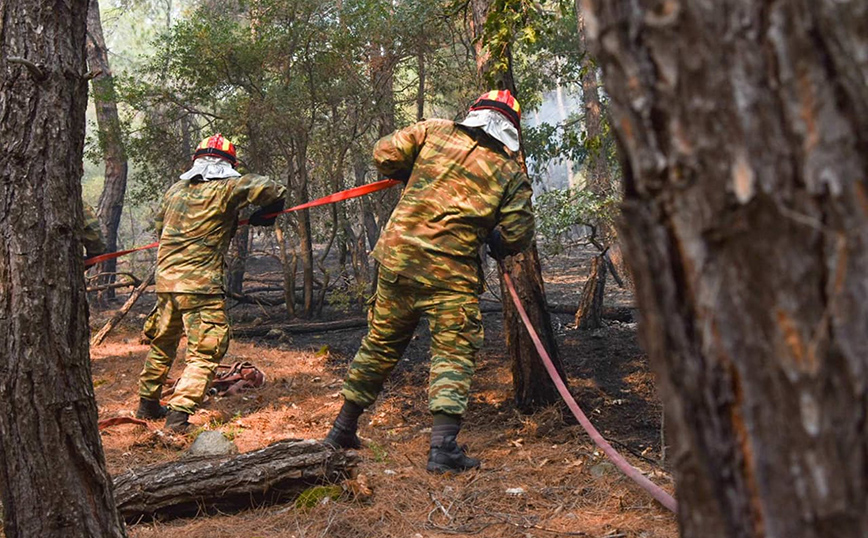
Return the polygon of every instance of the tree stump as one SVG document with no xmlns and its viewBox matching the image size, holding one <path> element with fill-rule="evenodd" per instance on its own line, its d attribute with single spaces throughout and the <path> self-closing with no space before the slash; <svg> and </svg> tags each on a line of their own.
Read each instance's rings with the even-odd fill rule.
<svg viewBox="0 0 868 538">
<path fill-rule="evenodd" d="M 608 267 L 603 254 L 592 259 L 591 273 L 583 289 L 578 309 L 575 316 L 575 324 L 577 328 L 588 330 L 597 329 L 603 327 L 603 301 Z"/>
<path fill-rule="evenodd" d="M 115 494 L 118 510 L 127 521 L 158 517 L 165 518 L 193 516 L 201 512 L 228 512 L 285 501 L 294 498 L 312 485 L 336 483 L 346 478 L 354 471 L 358 458 L 355 452 L 336 451 L 314 440 L 283 440 L 256 451 L 232 456 L 198 458 L 159 464 L 133 469 L 117 477 L 114 482 Z"/>
</svg>

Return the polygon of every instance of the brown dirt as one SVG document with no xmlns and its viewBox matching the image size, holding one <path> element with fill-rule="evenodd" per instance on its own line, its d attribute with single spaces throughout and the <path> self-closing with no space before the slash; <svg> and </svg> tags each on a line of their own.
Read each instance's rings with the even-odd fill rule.
<svg viewBox="0 0 868 538">
<path fill-rule="evenodd" d="M 143 522 L 129 527 L 132 538 L 182 536 L 186 538 L 259 537 L 426 537 L 465 536 L 496 537 L 572 536 L 640 538 L 674 538 L 677 534 L 675 518 L 609 465 L 561 405 L 521 416 L 512 405 L 510 368 L 503 351 L 502 316 L 485 314 L 486 344 L 479 358 L 471 403 L 461 437 L 471 454 L 483 458 L 483 470 L 458 476 L 432 476 L 425 472 L 429 418 L 426 401 L 428 332 L 421 327 L 374 408 L 364 415 L 360 432 L 365 442 L 359 472 L 374 492 L 368 500 L 337 500 L 303 511 L 290 504 L 258 508 L 231 515 L 208 515 L 166 522 Z M 249 359 L 268 374 L 266 387 L 240 396 L 211 399 L 190 419 L 198 428 L 223 430 L 245 452 L 285 438 L 323 438 L 341 404 L 339 393 L 342 376 L 365 331 L 344 330 L 321 334 L 298 335 L 278 341 L 233 341 L 224 363 Z M 674 490 L 670 475 L 655 462 L 660 453 L 659 424 L 660 412 L 646 358 L 636 342 L 635 325 L 614 323 L 594 334 L 569 329 L 570 316 L 555 316 L 560 349 L 575 398 L 606 437 L 625 448 L 625 456 L 667 490 Z M 138 326 L 153 301 L 153 295 L 144 299 L 127 321 L 105 344 L 92 350 L 94 380 L 101 418 L 130 414 L 137 402 L 136 381 L 148 348 L 138 342 Z M 189 440 L 174 446 L 140 427 L 124 425 L 102 432 L 109 471 L 115 475 L 135 466 L 175 459 Z M 576 303 L 586 269 L 582 255 L 545 260 L 547 288 L 552 303 Z M 262 311 L 253 306 L 230 310 L 236 319 L 281 318 L 280 309 Z M 611 286 L 608 303 L 628 304 L 630 295 Z M 93 314 L 92 325 L 96 325 L 111 312 Z M 176 375 L 184 365 L 180 358 L 171 375 Z M 509 488 L 522 488 L 522 494 L 507 494 Z"/>
</svg>

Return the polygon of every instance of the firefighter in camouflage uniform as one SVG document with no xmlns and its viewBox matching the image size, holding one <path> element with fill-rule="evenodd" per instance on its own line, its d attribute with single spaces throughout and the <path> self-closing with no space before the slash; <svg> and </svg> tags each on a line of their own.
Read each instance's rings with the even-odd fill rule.
<svg viewBox="0 0 868 538">
<path fill-rule="evenodd" d="M 482 288 L 480 248 L 486 239 L 495 257 L 516 253 L 530 245 L 534 232 L 531 185 L 515 155 L 519 148 L 520 105 L 508 91 L 491 91 L 479 97 L 462 123 L 436 119 L 419 122 L 380 140 L 373 151 L 374 164 L 383 175 L 407 181 L 404 191 L 372 254 L 380 264 L 377 290 L 369 310 L 369 329 L 351 365 L 343 387 L 344 404 L 325 442 L 339 448 L 358 448 L 357 425 L 361 412 L 375 401 L 385 381 L 406 348 L 422 315 L 428 317 L 432 340 L 429 388 L 429 409 L 434 416 L 427 470 L 434 472 L 458 472 L 479 466 L 479 460 L 467 456 L 456 440 L 467 405 L 476 356 L 483 343 L 483 327 L 477 297 Z"/>
<path fill-rule="evenodd" d="M 151 340 L 151 347 L 139 379 L 140 402 L 137 418 L 156 419 L 166 416 L 166 429 L 182 432 L 189 427 L 188 418 L 203 399 L 216 370 L 228 347 L 230 335 L 224 300 L 224 256 L 237 226 L 239 210 L 251 204 L 262 207 L 250 217 L 250 225 L 271 226 L 276 218 L 263 218 L 283 209 L 284 187 L 266 177 L 250 174 L 242 175 L 234 169 L 237 163 L 235 147 L 219 133 L 201 142 L 194 154 L 192 167 L 165 193 L 155 224 L 159 245 L 156 279 L 157 305 L 146 321 L 144 332 Z M 160 405 L 162 388 L 174 360 L 180 339 L 186 333 L 187 340 L 186 365 L 165 408 Z"/>
<path fill-rule="evenodd" d="M 83 208 L 84 222 L 81 230 L 82 234 L 82 243 L 85 248 L 86 258 L 90 258 L 105 253 L 106 247 L 104 238 L 97 215 L 93 208 L 88 204 L 83 202 Z"/>
</svg>

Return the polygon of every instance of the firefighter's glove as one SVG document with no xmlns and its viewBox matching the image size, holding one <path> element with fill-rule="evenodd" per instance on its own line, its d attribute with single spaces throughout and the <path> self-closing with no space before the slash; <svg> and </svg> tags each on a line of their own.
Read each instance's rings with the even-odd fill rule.
<svg viewBox="0 0 868 538">
<path fill-rule="evenodd" d="M 252 214 L 249 219 L 249 224 L 253 226 L 273 226 L 276 220 L 276 213 L 281 212 L 284 208 L 284 199 L 280 199 L 270 204 L 262 207 Z M 267 214 L 271 217 L 266 218 Z"/>
<path fill-rule="evenodd" d="M 506 248 L 500 231 L 499 229 L 495 228 L 488 237 L 486 241 L 488 245 L 488 252 L 490 256 L 496 260 L 501 261 L 510 254 Z"/>
</svg>

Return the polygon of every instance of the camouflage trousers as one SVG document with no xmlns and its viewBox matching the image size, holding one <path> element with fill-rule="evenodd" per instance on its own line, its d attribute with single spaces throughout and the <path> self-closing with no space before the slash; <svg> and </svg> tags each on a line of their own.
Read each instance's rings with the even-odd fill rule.
<svg viewBox="0 0 868 538">
<path fill-rule="evenodd" d="M 225 310 L 225 302 L 222 295 L 207 295 L 176 293 L 157 293 L 157 306 L 145 322 L 144 334 L 151 339 L 151 347 L 139 379 L 139 397 L 157 400 L 162 396 L 162 388 L 174 361 L 180 340 L 185 333 L 187 337 L 186 365 L 167 404 L 167 408 L 192 414 L 198 404 L 202 402 L 219 363 L 227 351 L 230 337 L 229 325 Z"/>
<path fill-rule="evenodd" d="M 429 381 L 429 411 L 461 415 L 465 412 L 477 353 L 483 344 L 483 328 L 477 297 L 473 294 L 434 288 L 401 276 L 381 266 L 377 289 L 368 316 L 368 332 L 351 364 L 342 391 L 343 397 L 364 407 L 372 405 L 382 388 L 384 383 L 405 350 L 421 317 L 428 316 L 431 335 L 431 361 Z"/>
</svg>

